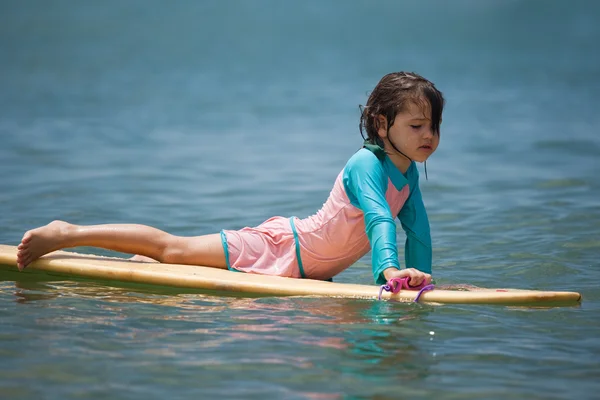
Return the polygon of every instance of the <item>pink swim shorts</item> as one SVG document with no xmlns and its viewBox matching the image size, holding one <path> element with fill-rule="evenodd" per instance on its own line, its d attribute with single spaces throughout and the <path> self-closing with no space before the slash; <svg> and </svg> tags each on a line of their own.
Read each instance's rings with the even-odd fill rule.
<svg viewBox="0 0 600 400">
<path fill-rule="evenodd" d="M 221 230 L 221 236 L 228 269 L 250 273 L 298 278 L 302 277 L 298 266 L 296 242 L 290 219 L 282 217 L 273 217 L 256 227 L 246 227 L 240 230 Z"/>
</svg>

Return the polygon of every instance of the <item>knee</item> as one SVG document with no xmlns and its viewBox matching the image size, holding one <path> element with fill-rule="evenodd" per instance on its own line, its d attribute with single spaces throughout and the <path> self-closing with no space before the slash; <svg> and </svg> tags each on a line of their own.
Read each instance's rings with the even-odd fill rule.
<svg viewBox="0 0 600 400">
<path fill-rule="evenodd" d="M 180 264 L 185 257 L 186 250 L 183 245 L 182 241 L 177 237 L 172 235 L 168 235 L 165 239 L 164 247 L 161 254 L 161 258 L 160 262 L 164 263 L 175 264 Z"/>
</svg>

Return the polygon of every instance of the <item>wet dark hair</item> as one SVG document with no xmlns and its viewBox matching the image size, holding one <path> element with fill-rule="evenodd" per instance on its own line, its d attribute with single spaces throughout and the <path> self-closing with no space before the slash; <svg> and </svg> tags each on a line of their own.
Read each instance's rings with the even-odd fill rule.
<svg viewBox="0 0 600 400">
<path fill-rule="evenodd" d="M 379 124 L 378 116 L 382 115 L 386 117 L 388 123 L 387 130 L 392 126 L 398 113 L 404 111 L 408 103 L 412 102 L 421 107 L 424 112 L 429 107 L 431 111 L 431 125 L 433 133 L 439 135 L 443 109 L 445 101 L 441 92 L 436 88 L 434 84 L 416 73 L 406 72 L 395 72 L 386 75 L 381 79 L 369 96 L 366 106 L 359 106 L 361 113 L 359 128 L 361 134 L 369 143 L 384 146 L 378 134 Z M 366 139 L 362 130 L 366 131 L 367 137 Z"/>
</svg>

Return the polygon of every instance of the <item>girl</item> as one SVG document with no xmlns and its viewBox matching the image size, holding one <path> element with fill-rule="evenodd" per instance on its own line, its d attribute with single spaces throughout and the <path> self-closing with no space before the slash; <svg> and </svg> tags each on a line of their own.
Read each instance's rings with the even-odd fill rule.
<svg viewBox="0 0 600 400">
<path fill-rule="evenodd" d="M 244 228 L 238 231 L 224 230 L 217 234 L 194 237 L 178 237 L 148 226 L 138 225 L 109 225 L 79 226 L 60 221 L 26 232 L 18 248 L 17 261 L 20 271 L 44 254 L 63 248 L 90 246 L 139 255 L 165 263 L 200 265 L 252 273 L 327 280 L 344 270 L 371 250 L 373 277 L 379 285 L 395 277 L 409 277 L 412 286 L 430 282 L 432 252 L 429 224 L 419 188 L 416 161 L 425 162 L 438 146 L 444 98 L 431 82 L 414 73 L 399 72 L 385 75 L 372 92 L 365 107 L 361 107 L 360 132 L 367 135 L 364 146 L 351 157 L 337 178 L 327 201 L 316 214 L 305 219 L 274 217 L 255 228 Z M 405 248 L 406 269 L 400 269 L 397 251 L 395 215 L 399 218 L 407 236 Z"/>
</svg>

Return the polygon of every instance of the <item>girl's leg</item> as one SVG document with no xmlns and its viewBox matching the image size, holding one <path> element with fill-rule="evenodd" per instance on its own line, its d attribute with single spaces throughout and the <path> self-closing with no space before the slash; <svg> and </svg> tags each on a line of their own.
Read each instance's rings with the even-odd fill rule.
<svg viewBox="0 0 600 400">
<path fill-rule="evenodd" d="M 50 252 L 65 248 L 84 246 L 98 247 L 119 252 L 142 255 L 164 263 L 198 265 L 221 268 L 226 268 L 225 255 L 219 234 L 208 235 L 195 237 L 183 237 L 175 236 L 155 228 L 143 225 L 118 224 L 83 226 L 74 225 L 60 221 L 54 221 L 48 225 L 26 232 L 18 248 L 17 259 L 17 264 L 20 270 L 24 269 L 29 263 Z"/>
</svg>

